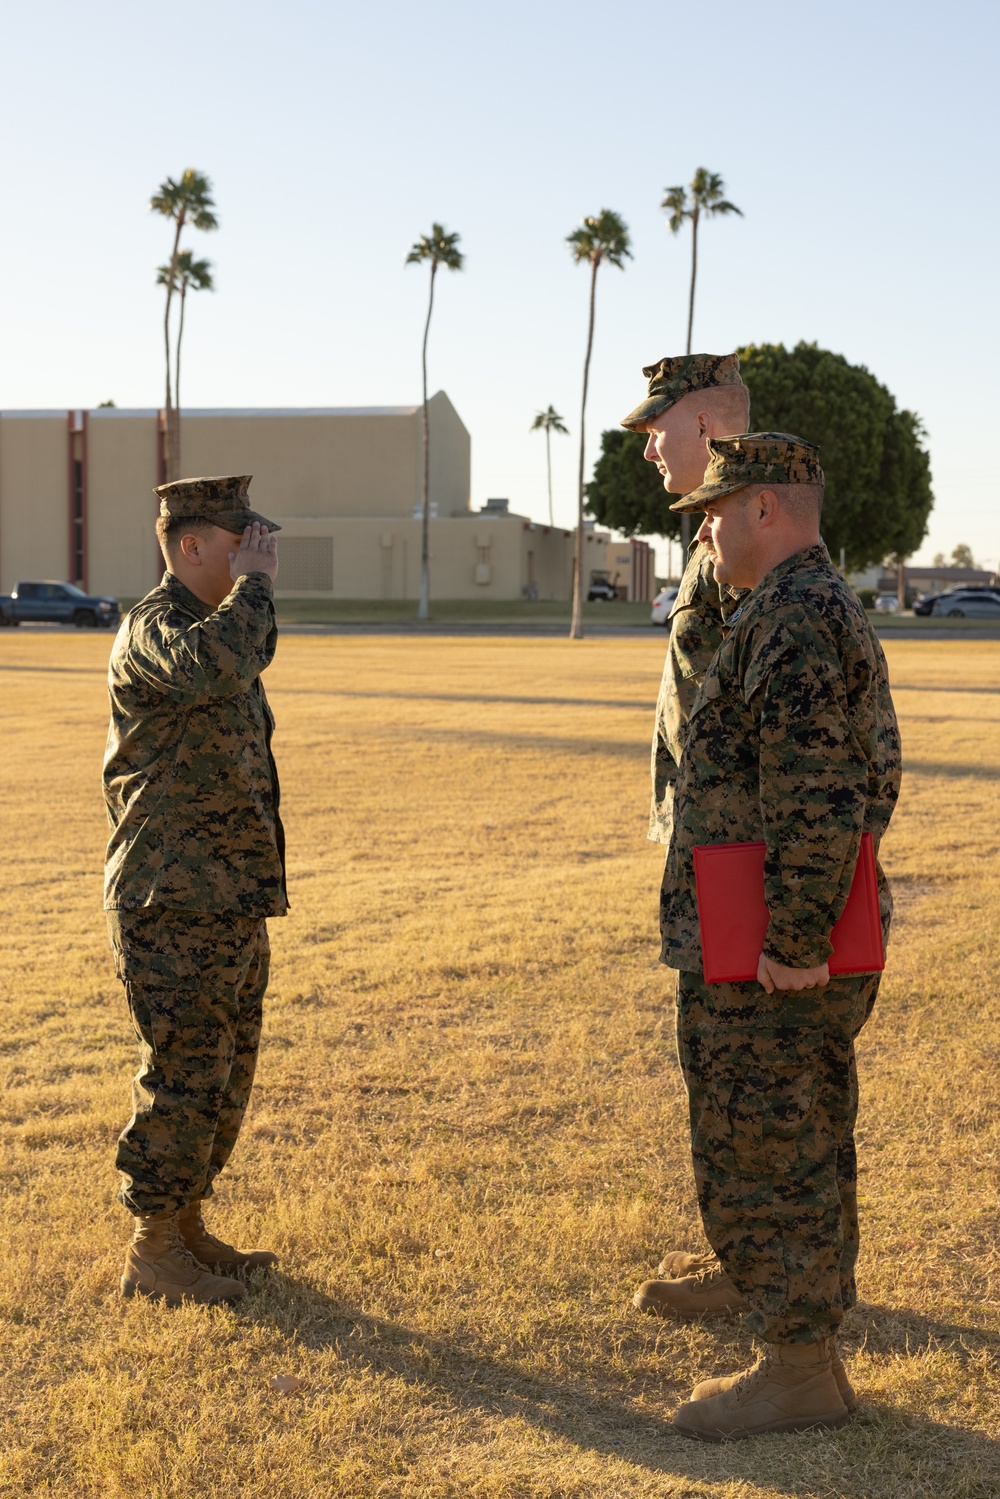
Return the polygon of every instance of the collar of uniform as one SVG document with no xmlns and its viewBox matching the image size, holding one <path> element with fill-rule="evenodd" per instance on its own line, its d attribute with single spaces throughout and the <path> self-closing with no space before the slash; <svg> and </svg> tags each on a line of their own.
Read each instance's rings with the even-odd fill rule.
<svg viewBox="0 0 1000 1499">
<path fill-rule="evenodd" d="M 756 591 L 780 581 L 786 576 L 799 570 L 831 565 L 829 553 L 824 543 L 820 543 L 794 553 L 785 559 L 768 572 L 758 585 Z"/>
<path fill-rule="evenodd" d="M 739 593 L 735 610 L 723 619 L 724 629 L 729 633 L 739 624 L 751 602 L 758 600 L 764 591 L 788 575 L 801 569 L 832 565 L 826 545 L 821 543 L 794 553 L 770 570 L 753 590 L 744 590 Z"/>
<path fill-rule="evenodd" d="M 162 589 L 170 596 L 171 601 L 181 606 L 200 620 L 208 618 L 213 612 L 212 608 L 197 597 L 174 575 L 168 570 L 164 574 L 161 584 Z"/>
</svg>

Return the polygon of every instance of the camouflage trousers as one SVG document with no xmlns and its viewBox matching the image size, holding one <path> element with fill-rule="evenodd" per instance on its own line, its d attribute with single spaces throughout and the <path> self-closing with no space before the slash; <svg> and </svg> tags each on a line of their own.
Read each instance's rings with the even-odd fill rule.
<svg viewBox="0 0 1000 1499">
<path fill-rule="evenodd" d="M 767 994 L 758 983 L 706 984 L 700 974 L 680 972 L 677 993 L 678 1056 L 688 1092 L 695 1182 L 706 1236 L 737 1287 L 754 1310 L 753 1322 L 769 1343 L 812 1342 L 832 1333 L 856 1298 L 854 1274 L 859 1245 L 854 1127 L 859 1104 L 854 1039 L 873 1011 L 880 975 L 837 976 L 822 990 Z"/>
<path fill-rule="evenodd" d="M 119 1138 L 116 1164 L 122 1175 L 119 1199 L 133 1215 L 156 1216 L 212 1194 L 213 1182 L 234 1149 L 251 1091 L 259 1044 L 270 952 L 265 920 L 228 911 L 210 915 L 151 907 L 106 912 L 117 973 L 123 983 L 140 1050 L 140 1066 L 133 1083 L 133 1115 Z"/>
</svg>

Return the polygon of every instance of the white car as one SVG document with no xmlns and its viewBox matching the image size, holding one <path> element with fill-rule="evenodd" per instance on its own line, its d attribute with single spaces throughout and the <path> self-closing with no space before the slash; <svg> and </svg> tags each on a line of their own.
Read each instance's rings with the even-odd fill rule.
<svg viewBox="0 0 1000 1499">
<path fill-rule="evenodd" d="M 651 624 L 669 627 L 669 614 L 679 591 L 677 586 L 667 586 L 660 590 L 652 604 L 651 611 Z"/>
<path fill-rule="evenodd" d="M 884 613 L 891 613 L 898 612 L 899 608 L 898 594 L 883 594 L 876 597 L 874 601 L 874 608 L 875 612 Z"/>
</svg>

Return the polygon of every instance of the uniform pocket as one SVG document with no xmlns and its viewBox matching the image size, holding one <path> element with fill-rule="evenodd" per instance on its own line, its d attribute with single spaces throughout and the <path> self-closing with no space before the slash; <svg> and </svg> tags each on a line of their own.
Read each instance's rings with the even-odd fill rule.
<svg viewBox="0 0 1000 1499">
<path fill-rule="evenodd" d="M 824 1032 L 809 1028 L 755 1036 L 752 1041 L 753 1056 L 740 1069 L 731 1086 L 727 1107 L 730 1138 L 736 1172 L 742 1175 L 774 1179 L 796 1173 L 816 1157 L 817 1110 L 823 1067 Z"/>
</svg>

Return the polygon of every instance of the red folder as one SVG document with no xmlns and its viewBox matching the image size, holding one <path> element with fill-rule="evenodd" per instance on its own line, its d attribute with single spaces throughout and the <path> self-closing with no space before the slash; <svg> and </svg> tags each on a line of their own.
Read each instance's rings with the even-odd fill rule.
<svg viewBox="0 0 1000 1499">
<path fill-rule="evenodd" d="M 693 853 L 704 975 L 707 983 L 735 982 L 755 980 L 770 915 L 764 899 L 765 842 L 695 845 Z M 855 874 L 844 912 L 830 934 L 834 950 L 828 962 L 831 974 L 876 972 L 885 968 L 874 848 L 871 833 L 864 832 Z"/>
</svg>

